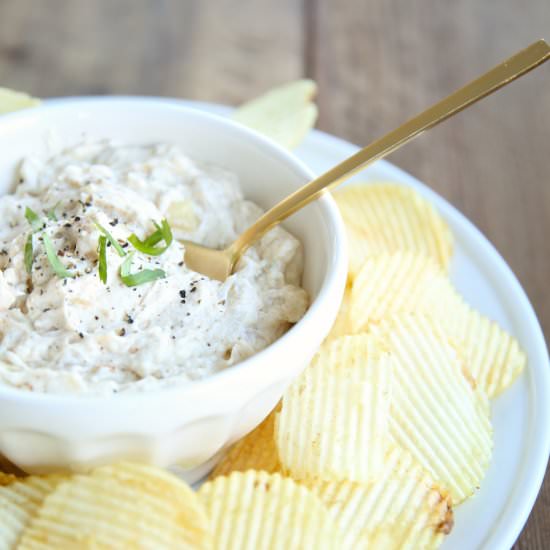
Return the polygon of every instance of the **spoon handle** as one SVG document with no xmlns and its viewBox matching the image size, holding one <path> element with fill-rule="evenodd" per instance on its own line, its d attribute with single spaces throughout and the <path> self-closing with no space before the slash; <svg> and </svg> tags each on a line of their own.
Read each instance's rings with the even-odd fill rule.
<svg viewBox="0 0 550 550">
<path fill-rule="evenodd" d="M 264 214 L 235 241 L 231 248 L 235 255 L 239 256 L 254 242 L 275 225 L 320 196 L 328 189 L 341 183 L 366 166 L 396 150 L 426 130 L 431 128 L 535 68 L 550 58 L 550 46 L 543 40 L 539 40 L 424 111 L 329 170 L 284 199 Z"/>
</svg>

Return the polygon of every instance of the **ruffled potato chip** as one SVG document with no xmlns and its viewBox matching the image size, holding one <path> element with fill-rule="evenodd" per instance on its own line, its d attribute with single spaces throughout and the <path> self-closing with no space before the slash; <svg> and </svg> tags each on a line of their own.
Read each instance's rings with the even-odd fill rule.
<svg viewBox="0 0 550 550">
<path fill-rule="evenodd" d="M 23 92 L 20 92 L 6 88 L 0 88 L 0 114 L 7 113 L 39 105 L 40 104 L 40 100 L 29 95 Z"/>
<path fill-rule="evenodd" d="M 209 479 L 213 479 L 221 475 L 228 475 L 234 471 L 245 471 L 250 469 L 261 470 L 271 473 L 280 472 L 281 468 L 274 439 L 275 408 L 262 423 L 251 432 L 235 444 L 227 453 L 210 474 Z"/>
<path fill-rule="evenodd" d="M 410 454 L 397 447 L 389 451 L 381 475 L 373 483 L 363 484 L 346 481 L 327 481 L 314 484 L 312 488 L 326 505 L 345 536 L 343 549 L 350 550 L 368 548 L 389 550 L 394 549 L 427 550 L 439 547 L 445 535 L 451 531 L 453 523 L 453 514 L 449 497 L 414 460 Z"/>
<path fill-rule="evenodd" d="M 318 114 L 317 108 L 313 101 L 317 91 L 317 85 L 313 81 L 305 79 L 292 82 L 273 89 L 239 107 L 233 114 L 233 119 L 267 136 L 287 148 L 297 147 L 314 125 Z"/>
<path fill-rule="evenodd" d="M 366 259 L 384 253 L 391 253 L 399 251 L 408 251 L 429 255 L 446 271 L 449 266 L 453 247 L 451 231 L 443 219 L 429 201 L 412 188 L 402 185 L 387 183 L 371 183 L 347 186 L 333 194 L 340 209 L 347 228 L 350 251 L 350 276 L 353 281 Z"/>
<path fill-rule="evenodd" d="M 11 474 L 0 471 L 0 486 L 3 486 L 8 485 L 18 479 L 14 474 Z"/>
<path fill-rule="evenodd" d="M 36 516 L 32 519 L 21 540 L 20 548 L 24 550 L 39 549 L 106 548 L 205 549 L 211 548 L 208 520 L 195 492 L 179 479 L 163 470 L 145 465 L 129 463 L 120 463 L 115 465 L 98 468 L 87 475 L 75 475 L 71 479 L 60 484 L 45 499 Z"/>
<path fill-rule="evenodd" d="M 495 322 L 484 316 L 464 302 L 461 297 L 458 297 L 458 304 L 449 316 L 442 313 L 439 318 L 442 325 L 465 356 L 469 370 L 479 387 L 483 389 L 491 398 L 497 396 L 514 382 L 524 370 L 527 364 L 527 357 L 516 339 L 505 331 Z"/>
<path fill-rule="evenodd" d="M 19 540 L 24 530 L 36 514 L 44 499 L 66 478 L 58 475 L 38 477 L 33 476 L 13 481 L 7 485 L 0 487 L 0 548 L 14 548 Z"/>
<path fill-rule="evenodd" d="M 166 212 L 166 218 L 170 225 L 175 229 L 187 232 L 192 232 L 199 226 L 199 219 L 193 208 L 193 205 L 190 200 L 178 200 L 170 203 Z"/>
<path fill-rule="evenodd" d="M 477 383 L 490 397 L 494 397 L 512 384 L 526 367 L 526 355 L 521 349 L 516 339 L 490 320 L 466 304 L 442 269 L 429 257 L 405 252 L 397 252 L 366 259 L 351 288 L 351 298 L 348 313 L 350 332 L 355 333 L 367 330 L 370 323 L 374 323 L 396 314 L 417 312 L 425 314 L 437 320 L 464 355 L 470 373 Z"/>
<path fill-rule="evenodd" d="M 366 259 L 361 270 L 351 286 L 351 303 L 349 311 L 351 327 L 354 333 L 366 330 L 369 323 L 376 322 L 395 314 L 417 311 L 427 312 L 440 316 L 449 312 L 449 308 L 456 307 L 457 297 L 449 280 L 439 266 L 429 257 L 408 252 L 399 251 L 395 253 L 385 253 Z"/>
<path fill-rule="evenodd" d="M 330 549 L 339 550 L 343 547 L 341 535 L 337 525 L 316 495 L 307 488 L 279 474 L 270 474 L 266 472 L 250 470 L 246 472 L 234 472 L 229 476 L 220 476 L 202 486 L 199 491 L 199 496 L 209 514 L 214 540 L 214 550 L 295 550 L 314 549 L 319 550 Z"/>
<path fill-rule="evenodd" d="M 349 288 L 346 288 L 338 314 L 334 323 L 325 341 L 326 342 L 346 335 L 350 335 L 354 333 L 350 315 L 351 305 L 351 292 Z"/>
<path fill-rule="evenodd" d="M 309 366 L 284 394 L 281 411 L 277 416 L 275 428 L 275 438 L 283 470 L 296 479 L 346 479 L 365 482 L 370 481 L 381 471 L 388 442 L 388 423 L 392 371 L 389 355 L 377 338 L 371 335 L 344 336 L 323 345 Z"/>
<path fill-rule="evenodd" d="M 393 368 L 392 398 L 389 424 L 391 436 L 397 445 L 411 453 L 420 465 L 443 487 L 448 489 L 454 504 L 458 504 L 476 491 L 487 470 L 492 454 L 492 429 L 487 395 L 481 390 L 473 388 L 463 373 L 464 366 L 454 346 L 449 342 L 446 334 L 428 317 L 418 313 L 393 317 L 377 326 L 373 325 L 370 329 L 380 337 L 385 338 L 391 353 Z"/>
</svg>

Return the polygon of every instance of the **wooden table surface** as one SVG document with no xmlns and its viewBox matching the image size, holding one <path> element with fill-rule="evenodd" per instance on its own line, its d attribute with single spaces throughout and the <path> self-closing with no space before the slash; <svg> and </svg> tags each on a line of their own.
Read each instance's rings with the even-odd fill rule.
<svg viewBox="0 0 550 550">
<path fill-rule="evenodd" d="M 208 0 L 99 0 L 0 0 L 0 85 L 26 90 L 40 97 L 85 94 L 144 94 L 173 96 L 236 104 L 280 83 L 306 75 L 319 82 L 319 128 L 363 145 L 535 39 L 550 35 L 550 2 L 546 0 L 465 0 L 444 2 L 384 0 Z M 550 63 L 456 118 L 442 125 L 392 156 L 391 160 L 433 187 L 473 220 L 508 261 L 531 298 L 547 336 L 550 332 L 550 183 Z M 550 549 L 550 476 L 515 548 L 534 550 Z"/>
</svg>

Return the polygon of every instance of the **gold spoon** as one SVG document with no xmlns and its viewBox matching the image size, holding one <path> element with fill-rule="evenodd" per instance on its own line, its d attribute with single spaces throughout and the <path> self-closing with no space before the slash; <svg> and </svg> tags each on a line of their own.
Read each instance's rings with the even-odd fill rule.
<svg viewBox="0 0 550 550">
<path fill-rule="evenodd" d="M 310 182 L 284 199 L 265 213 L 227 248 L 222 250 L 211 249 L 185 240 L 185 261 L 188 267 L 211 278 L 223 281 L 232 273 L 239 259 L 246 249 L 265 234 L 269 230 L 295 212 L 319 197 L 328 189 L 342 183 L 358 171 L 373 162 L 384 157 L 410 141 L 424 131 L 433 127 L 550 59 L 550 46 L 543 40 L 539 40 L 481 76 L 453 93 L 402 125 L 364 148 L 352 156 Z"/>
</svg>

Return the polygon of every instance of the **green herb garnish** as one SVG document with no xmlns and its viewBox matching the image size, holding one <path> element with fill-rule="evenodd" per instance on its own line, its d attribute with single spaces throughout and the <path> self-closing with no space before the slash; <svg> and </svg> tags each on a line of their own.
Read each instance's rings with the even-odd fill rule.
<svg viewBox="0 0 550 550">
<path fill-rule="evenodd" d="M 97 222 L 93 222 L 103 235 L 107 238 L 111 244 L 116 250 L 120 257 L 125 257 L 126 253 L 118 241 L 111 235 L 109 231 L 102 226 Z"/>
<path fill-rule="evenodd" d="M 40 218 L 32 209 L 27 206 L 25 210 L 25 217 L 31 226 L 34 233 L 35 233 L 42 229 L 44 225 Z"/>
<path fill-rule="evenodd" d="M 43 232 L 42 237 L 48 259 L 55 273 L 61 278 L 74 278 L 75 274 L 67 270 L 61 262 L 58 257 L 51 241 L 47 234 Z"/>
<path fill-rule="evenodd" d="M 31 274 L 32 270 L 33 258 L 33 233 L 31 232 L 28 236 L 25 244 L 24 251 L 24 260 L 25 266 L 27 273 Z"/>
<path fill-rule="evenodd" d="M 25 209 L 25 217 L 30 225 L 31 225 L 32 231 L 27 237 L 24 249 L 24 262 L 27 273 L 31 275 L 34 254 L 33 245 L 33 234 L 41 230 L 44 226 L 44 225 L 40 218 L 28 205 Z"/>
<path fill-rule="evenodd" d="M 134 274 L 130 273 L 134 252 L 132 252 L 124 260 L 120 267 L 120 276 L 124 284 L 129 287 L 138 286 L 167 276 L 164 270 L 158 269 L 153 270 L 147 269 L 142 270 Z"/>
<path fill-rule="evenodd" d="M 107 264 L 106 251 L 107 237 L 102 234 L 99 238 L 98 248 L 99 258 L 99 262 L 98 267 L 100 280 L 106 285 L 107 279 Z"/>
<path fill-rule="evenodd" d="M 56 209 L 59 205 L 61 201 L 58 201 L 47 213 L 47 218 L 52 221 L 58 221 L 58 219 L 55 212 Z"/>
<path fill-rule="evenodd" d="M 157 230 L 144 240 L 143 243 L 146 246 L 153 246 L 157 244 L 161 241 L 163 240 L 163 235 L 161 230 L 157 229 Z M 156 227 L 159 227 L 158 226 L 155 221 L 154 223 Z"/>
<path fill-rule="evenodd" d="M 157 230 L 144 240 L 142 241 L 137 235 L 133 234 L 128 237 L 128 241 L 139 251 L 147 255 L 154 256 L 160 255 L 166 251 L 173 241 L 173 237 L 171 229 L 166 219 L 163 219 L 160 224 L 153 222 Z M 165 246 L 156 247 L 156 245 L 161 241 L 165 241 Z"/>
</svg>

